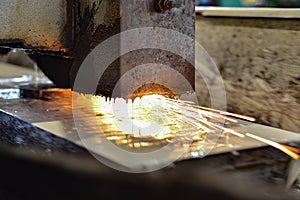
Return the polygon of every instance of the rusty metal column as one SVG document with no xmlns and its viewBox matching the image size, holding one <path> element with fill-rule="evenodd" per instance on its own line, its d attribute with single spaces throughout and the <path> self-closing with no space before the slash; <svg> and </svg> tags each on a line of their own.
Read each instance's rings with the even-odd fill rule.
<svg viewBox="0 0 300 200">
<path fill-rule="evenodd" d="M 194 0 L 178 0 L 174 1 L 164 0 L 146 0 L 142 1 L 138 0 L 115 0 L 111 1 L 107 0 L 103 0 L 97 4 L 86 0 L 81 0 L 83 3 L 77 6 L 82 13 L 76 14 L 78 22 L 76 23 L 77 31 L 76 40 L 77 42 L 74 53 L 75 60 L 70 74 L 72 83 L 75 78 L 80 65 L 89 52 L 102 42 L 107 39 L 118 33 L 138 28 L 151 27 L 157 27 L 177 31 L 188 36 L 194 40 L 195 36 L 195 5 Z M 157 49 L 143 49 L 131 52 L 122 56 L 108 67 L 99 81 L 96 94 L 107 96 L 111 96 L 114 88 L 118 81 L 125 73 L 139 65 L 149 63 L 160 63 L 171 67 L 179 72 L 190 84 L 194 89 L 195 76 L 194 63 L 190 63 L 186 60 L 194 60 L 195 53 L 193 41 L 189 46 L 185 53 L 189 57 L 185 59 L 173 53 Z M 122 38 L 119 38 L 119 41 L 116 41 L 117 45 L 122 45 Z M 78 92 L 89 93 L 89 91 L 83 88 Z M 94 73 L 91 72 L 86 78 L 90 80 Z M 171 41 L 176 45 L 180 41 Z M 167 77 L 166 73 L 166 79 L 175 78 L 177 77 Z M 151 74 L 151 70 L 149 70 L 148 74 Z"/>
<path fill-rule="evenodd" d="M 130 1 L 122 0 L 121 8 L 122 12 L 121 17 L 121 31 L 125 31 L 139 28 L 141 29 L 147 27 L 170 29 L 170 30 L 177 31 L 194 39 L 195 37 L 195 2 L 192 0 L 149 0 L 145 1 L 135 0 Z M 152 63 L 168 66 L 178 71 L 190 84 L 192 88 L 194 88 L 195 80 L 195 76 L 194 63 L 189 63 L 188 60 L 195 60 L 195 55 L 194 42 L 186 45 L 190 48 L 184 50 L 189 57 L 185 59 L 171 52 L 158 49 L 140 49 L 129 53 L 121 57 L 121 67 L 120 71 L 122 76 L 131 69 L 140 65 Z M 154 66 L 149 65 L 149 68 L 145 69 L 147 74 L 155 80 L 156 73 L 160 73 L 153 69 Z M 165 79 L 174 80 L 174 84 L 176 84 L 176 77 L 174 77 L 170 74 L 166 73 L 163 78 Z M 180 41 L 173 40 L 172 42 L 176 46 Z M 143 40 L 148 40 L 147 35 L 145 35 Z M 121 46 L 123 42 L 121 37 Z M 160 37 L 159 33 L 156 37 Z M 147 84 L 147 80 L 145 80 L 145 84 Z M 158 80 L 161 76 L 157 77 Z M 169 40 L 172 40 L 171 36 Z"/>
</svg>

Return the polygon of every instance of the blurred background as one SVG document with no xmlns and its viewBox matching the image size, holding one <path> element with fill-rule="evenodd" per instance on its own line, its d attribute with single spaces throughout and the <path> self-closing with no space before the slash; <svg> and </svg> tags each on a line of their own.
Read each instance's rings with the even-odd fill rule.
<svg viewBox="0 0 300 200">
<path fill-rule="evenodd" d="M 300 0 L 197 0 L 197 2 L 196 2 L 198 6 L 215 6 L 234 7 L 285 7 L 296 8 L 300 7 Z"/>
</svg>

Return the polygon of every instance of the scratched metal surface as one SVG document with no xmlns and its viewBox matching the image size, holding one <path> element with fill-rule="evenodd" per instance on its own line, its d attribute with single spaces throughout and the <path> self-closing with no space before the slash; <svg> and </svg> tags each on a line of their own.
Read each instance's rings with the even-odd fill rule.
<svg viewBox="0 0 300 200">
<path fill-rule="evenodd" d="M 287 165 L 290 159 L 284 154 L 274 150 L 273 148 L 266 148 L 242 152 L 237 154 L 223 154 L 207 157 L 206 159 L 196 160 L 192 162 L 182 163 L 185 164 L 194 166 L 203 165 L 214 170 L 218 169 L 218 173 L 226 174 L 230 180 L 235 180 L 237 185 L 239 183 L 241 184 L 247 182 L 247 184 L 260 184 L 262 191 L 274 189 L 273 187 L 279 187 L 277 191 L 283 191 L 284 183 L 286 176 Z M 73 121 L 71 94 L 70 90 L 61 90 L 61 95 L 52 98 L 51 95 L 46 96 L 42 99 L 12 99 L 8 100 L 1 96 L 1 90 L 0 93 L 0 109 L 5 111 L 10 114 L 41 127 L 49 131 L 55 135 L 60 136 L 76 143 L 79 141 Z M 265 195 L 269 196 L 263 199 L 277 199 L 279 192 L 277 194 L 272 192 Z M 274 131 L 278 133 L 286 133 L 282 130 L 266 128 L 260 130 L 270 130 L 274 135 Z M 247 147 L 247 141 L 234 141 L 241 143 Z M 224 153 L 221 146 L 219 149 L 220 153 Z M 183 159 L 189 159 L 193 157 L 186 157 Z M 86 121 L 88 127 L 89 120 Z"/>
<path fill-rule="evenodd" d="M 0 109 L 12 114 L 25 121 L 32 123 L 37 126 L 54 134 L 60 136 L 76 143 L 82 145 L 73 119 L 72 106 L 72 92 L 69 90 L 59 90 L 60 95 L 56 96 L 52 96 L 46 93 L 42 99 L 12 99 L 10 100 L 0 99 Z M 300 137 L 299 134 L 251 123 L 243 123 L 237 127 L 242 130 L 247 130 L 260 136 L 280 142 L 300 141 Z M 215 147 L 210 154 L 218 154 L 228 152 L 235 150 L 240 150 L 265 146 L 263 143 L 255 141 L 251 139 L 243 138 L 232 136 L 228 141 L 221 137 L 218 144 Z M 78 109 L 83 109 L 83 114 L 84 118 L 82 119 L 87 131 L 97 139 L 97 127 L 100 124 L 95 124 L 93 120 L 100 117 L 95 113 L 84 113 L 84 108 L 75 108 Z M 190 152 L 182 157 L 182 159 L 191 159 L 200 155 L 194 153 L 199 151 L 199 143 L 195 143 L 190 147 Z M 120 136 L 120 133 L 109 133 L 106 137 L 114 136 L 114 134 Z M 126 138 L 125 134 L 123 138 Z"/>
</svg>

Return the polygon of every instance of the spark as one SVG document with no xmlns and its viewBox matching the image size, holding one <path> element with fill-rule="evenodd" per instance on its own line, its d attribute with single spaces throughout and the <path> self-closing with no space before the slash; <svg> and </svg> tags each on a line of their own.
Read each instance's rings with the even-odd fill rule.
<svg viewBox="0 0 300 200">
<path fill-rule="evenodd" d="M 109 137 L 124 144 L 128 135 L 141 138 L 151 138 L 162 141 L 163 140 L 168 141 L 172 138 L 180 136 L 185 139 L 190 139 L 195 138 L 202 134 L 211 134 L 220 132 L 230 134 L 237 137 L 244 138 L 248 137 L 274 147 L 285 153 L 294 159 L 299 160 L 299 149 L 278 143 L 251 133 L 243 133 L 226 127 L 226 122 L 230 124 L 239 124 L 238 119 L 254 122 L 255 118 L 247 116 L 195 105 L 193 102 L 168 98 L 161 95 L 151 94 L 133 99 L 125 100 L 121 98 L 112 99 L 96 96 L 92 96 L 92 108 L 95 113 L 100 113 L 99 117 L 102 122 L 107 125 L 105 128 L 112 132 L 124 134 Z M 148 146 L 151 144 L 144 141 L 143 143 L 136 144 L 127 144 L 131 147 Z"/>
<path fill-rule="evenodd" d="M 256 135 L 254 135 L 250 133 L 246 133 L 246 136 L 250 137 L 259 141 L 263 142 L 280 150 L 288 155 L 294 159 L 297 160 L 299 159 L 299 154 L 298 156 L 299 151 L 293 150 L 293 148 L 286 145 L 282 145 L 273 141 L 260 137 Z"/>
</svg>

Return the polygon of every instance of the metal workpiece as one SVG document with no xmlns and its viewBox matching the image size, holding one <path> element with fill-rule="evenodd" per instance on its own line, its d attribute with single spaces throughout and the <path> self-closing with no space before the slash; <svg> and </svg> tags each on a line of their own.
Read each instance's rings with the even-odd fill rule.
<svg viewBox="0 0 300 200">
<path fill-rule="evenodd" d="M 20 99 L 8 100 L 0 99 L 0 107 L 6 112 L 0 111 L 1 120 L 0 125 L 1 131 L 0 159 L 2 164 L 0 193 L 16 195 L 20 198 L 38 198 L 43 195 L 47 199 L 56 199 L 61 197 L 77 199 L 78 195 L 85 195 L 86 199 L 93 199 L 102 197 L 111 198 L 118 198 L 131 197 L 133 193 L 140 196 L 145 196 L 145 192 L 150 193 L 144 199 L 150 199 L 156 197 L 166 198 L 201 197 L 209 199 L 292 199 L 298 195 L 284 190 L 285 179 L 290 158 L 286 155 L 270 147 L 264 147 L 232 153 L 223 150 L 229 147 L 217 145 L 216 151 L 221 154 L 198 159 L 187 158 L 158 171 L 145 174 L 133 174 L 123 173 L 107 167 L 100 163 L 89 154 L 86 149 L 81 148 L 80 139 L 77 135 L 71 109 L 71 90 L 58 90 L 53 92 L 60 94 L 41 99 Z M 295 135 L 288 132 L 259 125 L 251 124 L 244 127 L 262 132 L 279 138 L 285 135 Z M 252 141 L 240 141 L 233 138 L 229 140 L 237 149 L 246 147 Z M 94 126 L 88 118 L 86 124 L 87 128 Z M 121 188 L 121 192 L 115 192 L 116 188 Z M 14 171 L 13 176 L 6 171 Z M 26 184 L 30 176 L 31 184 Z M 50 188 L 48 183 L 55 183 Z M 104 183 L 106 187 L 102 188 Z"/>
</svg>

